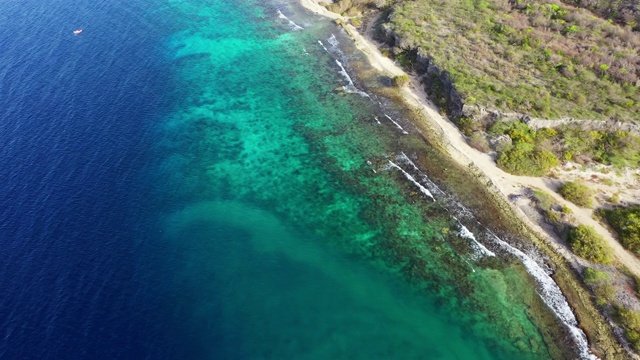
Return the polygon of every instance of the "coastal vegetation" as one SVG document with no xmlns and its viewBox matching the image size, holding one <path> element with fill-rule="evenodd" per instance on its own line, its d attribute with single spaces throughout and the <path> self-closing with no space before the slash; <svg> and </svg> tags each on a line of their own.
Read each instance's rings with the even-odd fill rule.
<svg viewBox="0 0 640 360">
<path fill-rule="evenodd" d="M 579 206 L 587 208 L 593 208 L 593 197 L 594 193 L 592 189 L 585 185 L 583 181 L 571 181 L 564 184 L 558 189 L 558 193 L 566 199 Z"/>
<path fill-rule="evenodd" d="M 486 152 L 497 151 L 497 164 L 507 172 L 519 175 L 542 176 L 562 161 L 636 167 L 640 164 L 640 139 L 631 132 L 604 127 L 598 129 L 590 126 L 588 120 L 602 120 L 632 122 L 640 119 L 640 35 L 637 31 L 637 10 L 630 10 L 619 1 L 558 1 L 508 0 L 394 1 L 341 0 L 331 6 L 352 8 L 387 7 L 389 16 L 378 27 L 378 37 L 390 46 L 388 53 L 407 69 L 417 71 L 434 103 L 448 112 L 474 148 Z M 525 129 L 527 125 L 519 122 L 510 128 L 502 124 L 495 128 L 494 124 L 528 117 L 551 119 L 567 118 L 580 119 L 573 125 L 565 125 L 551 129 Z M 501 130 L 527 136 L 517 138 L 509 134 L 510 142 L 499 142 L 497 148 L 491 137 Z"/>
<path fill-rule="evenodd" d="M 571 117 L 581 119 L 612 119 L 630 121 L 640 116 L 638 84 L 640 77 L 640 35 L 630 28 L 617 25 L 596 16 L 587 10 L 571 6 L 556 0 L 539 1 L 527 0 L 510 1 L 502 0 L 468 1 L 462 0 L 445 1 L 396 1 L 385 29 L 394 36 L 393 53 L 421 54 L 446 73 L 465 105 L 474 105 L 546 118 Z"/>
<path fill-rule="evenodd" d="M 640 206 L 633 206 L 624 208 L 606 209 L 600 210 L 599 213 L 613 229 L 617 233 L 619 240 L 623 246 L 637 255 L 640 255 Z"/>
<path fill-rule="evenodd" d="M 400 87 L 406 86 L 409 82 L 410 80 L 408 76 L 409 75 L 398 75 L 393 78 L 393 82 L 395 86 Z"/>
<path fill-rule="evenodd" d="M 625 335 L 636 351 L 640 351 L 640 312 L 631 309 L 627 309 L 623 307 L 617 307 L 617 312 L 618 318 L 625 332 Z"/>
<path fill-rule="evenodd" d="M 556 128 L 545 128 L 535 129 L 522 121 L 497 121 L 490 126 L 486 132 L 470 121 L 457 121 L 458 126 L 471 138 L 479 134 L 488 138 L 488 143 L 494 143 L 493 149 L 498 153 L 497 164 L 505 170 L 513 174 L 522 175 L 541 176 L 546 174 L 550 168 L 556 166 L 562 161 L 569 161 L 585 165 L 596 163 L 612 166 L 619 169 L 626 167 L 640 167 L 640 136 L 626 131 L 586 130 L 577 125 L 563 125 Z"/>
<path fill-rule="evenodd" d="M 596 232 L 593 228 L 586 225 L 579 225 L 571 230 L 569 233 L 569 241 L 572 251 L 577 255 L 587 260 L 600 264 L 611 264 L 613 257 L 612 249 L 608 245 L 601 235 Z"/>
</svg>

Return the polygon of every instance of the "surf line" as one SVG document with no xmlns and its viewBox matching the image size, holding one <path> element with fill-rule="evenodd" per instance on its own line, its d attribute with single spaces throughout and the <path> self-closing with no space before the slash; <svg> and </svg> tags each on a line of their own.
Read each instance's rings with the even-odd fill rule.
<svg viewBox="0 0 640 360">
<path fill-rule="evenodd" d="M 490 232 L 497 245 L 520 260 L 527 270 L 528 273 L 533 276 L 540 287 L 541 293 L 538 294 L 543 300 L 545 304 L 549 307 L 569 330 L 574 340 L 580 351 L 580 355 L 582 359 L 595 360 L 600 359 L 590 352 L 588 343 L 585 333 L 578 327 L 578 323 L 565 297 L 555 281 L 531 258 L 520 250 L 512 246 L 499 238 L 494 234 Z"/>
<path fill-rule="evenodd" d="M 399 166 L 393 162 L 389 160 L 389 165 L 401 171 L 407 179 L 411 181 L 414 185 L 416 185 L 423 194 L 429 197 L 432 201 L 436 201 L 435 200 L 433 196 L 430 191 L 417 181 L 416 181 L 414 177 L 408 173 L 403 169 Z"/>
<path fill-rule="evenodd" d="M 335 59 L 334 59 L 337 64 L 340 68 L 340 74 L 347 80 L 348 84 L 347 86 L 343 86 L 343 89 L 347 92 L 356 93 L 364 97 L 366 97 L 370 98 L 369 94 L 360 90 L 357 88 L 349 75 L 343 65 L 339 60 Z"/>
<path fill-rule="evenodd" d="M 304 28 L 298 25 L 287 17 L 278 9 L 277 11 L 278 13 L 278 17 L 287 21 L 288 21 L 289 27 L 294 31 L 299 31 L 304 30 Z"/>
<path fill-rule="evenodd" d="M 460 221 L 459 219 L 454 216 L 453 217 L 459 225 L 459 229 L 458 236 L 471 240 L 475 246 L 477 251 L 486 256 L 494 257 L 497 255 L 491 251 L 478 241 L 474 234 L 464 225 Z"/>
<path fill-rule="evenodd" d="M 339 43 L 333 33 L 330 38 L 326 40 L 330 45 L 333 52 L 328 49 L 321 40 L 317 40 L 318 42 L 325 51 L 334 57 L 334 60 L 340 69 L 339 72 L 342 77 L 346 80 L 348 84 L 341 87 L 346 93 L 355 93 L 367 98 L 371 99 L 371 96 L 367 93 L 357 88 L 354 83 L 352 79 L 346 70 L 342 62 L 338 60 L 335 56 L 346 61 L 344 55 L 338 47 Z"/>
<path fill-rule="evenodd" d="M 409 133 L 401 126 L 394 120 L 389 116 L 386 114 L 383 115 L 388 118 L 398 129 L 402 131 L 403 134 L 408 135 Z"/>
</svg>

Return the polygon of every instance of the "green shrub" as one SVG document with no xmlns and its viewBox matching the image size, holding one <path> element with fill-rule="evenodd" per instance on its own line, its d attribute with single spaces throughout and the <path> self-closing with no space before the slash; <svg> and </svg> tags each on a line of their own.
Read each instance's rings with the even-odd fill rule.
<svg viewBox="0 0 640 360">
<path fill-rule="evenodd" d="M 577 227 L 572 229 L 569 233 L 569 241 L 573 252 L 577 255 L 585 259 L 596 263 L 605 264 L 612 264 L 613 254 L 612 250 L 603 238 L 591 227 L 584 225 L 580 225 Z"/>
<path fill-rule="evenodd" d="M 398 75 L 393 78 L 393 82 L 396 87 L 401 87 L 406 86 L 409 82 L 410 80 L 408 75 Z"/>
<path fill-rule="evenodd" d="M 604 282 L 609 280 L 610 278 L 608 273 L 604 271 L 599 270 L 592 268 L 585 268 L 582 274 L 584 282 L 588 284 L 594 284 Z"/>
<path fill-rule="evenodd" d="M 587 208 L 593 208 L 593 190 L 586 186 L 583 182 L 578 180 L 578 181 L 567 182 L 558 189 L 558 193 L 566 199 L 579 206 Z"/>
<path fill-rule="evenodd" d="M 640 206 L 634 206 L 636 207 L 621 208 L 609 210 L 602 210 L 599 213 L 615 231 L 617 233 L 619 240 L 624 247 L 637 255 L 640 255 Z"/>
<path fill-rule="evenodd" d="M 551 168 L 559 165 L 559 161 L 554 154 L 547 150 L 541 150 L 533 149 L 531 144 L 523 143 L 519 143 L 502 152 L 497 159 L 497 163 L 499 167 L 508 172 L 516 175 L 543 176 L 548 173 Z"/>
<path fill-rule="evenodd" d="M 477 131 L 472 133 L 468 141 L 470 146 L 484 153 L 487 153 L 492 150 L 485 135 L 481 132 Z"/>
<path fill-rule="evenodd" d="M 595 300 L 598 305 L 603 306 L 612 303 L 615 298 L 616 294 L 616 290 L 614 286 L 610 284 L 600 284 L 594 288 Z"/>
<path fill-rule="evenodd" d="M 618 307 L 617 311 L 618 319 L 620 323 L 625 331 L 625 336 L 636 350 L 636 351 L 640 350 L 640 313 L 634 310 Z"/>
</svg>

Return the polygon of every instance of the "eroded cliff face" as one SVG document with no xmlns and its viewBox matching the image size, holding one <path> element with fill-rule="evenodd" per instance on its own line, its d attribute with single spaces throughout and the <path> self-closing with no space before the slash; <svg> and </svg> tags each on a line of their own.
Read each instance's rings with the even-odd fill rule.
<svg viewBox="0 0 640 360">
<path fill-rule="evenodd" d="M 447 72 L 439 67 L 428 53 L 412 44 L 406 42 L 386 24 L 382 24 L 380 30 L 380 41 L 382 41 L 393 49 L 395 53 L 403 52 L 410 55 L 413 66 L 416 75 L 424 85 L 428 93 L 434 97 L 440 98 L 444 101 L 437 101 L 439 106 L 446 106 L 446 110 L 449 115 L 455 118 L 465 116 L 463 98 L 454 87 L 453 82 Z"/>
<path fill-rule="evenodd" d="M 445 111 L 451 119 L 468 118 L 475 122 L 481 123 L 486 127 L 497 121 L 521 121 L 528 124 L 533 128 L 557 127 L 564 125 L 579 125 L 591 130 L 621 130 L 640 134 L 640 125 L 624 121 L 582 119 L 567 117 L 556 119 L 537 118 L 525 113 L 503 111 L 499 109 L 475 104 L 469 104 L 465 103 L 464 97 L 458 92 L 448 72 L 439 67 L 427 52 L 406 41 L 386 24 L 381 24 L 377 39 L 390 47 L 394 54 L 404 53 L 409 55 L 413 68 L 414 74 L 424 86 L 426 90 L 439 107 Z"/>
</svg>

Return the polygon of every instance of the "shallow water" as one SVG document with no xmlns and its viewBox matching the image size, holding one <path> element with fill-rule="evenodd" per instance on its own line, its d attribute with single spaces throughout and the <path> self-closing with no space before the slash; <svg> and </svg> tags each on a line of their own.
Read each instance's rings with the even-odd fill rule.
<svg viewBox="0 0 640 360">
<path fill-rule="evenodd" d="M 0 3 L 12 28 L 1 33 L 9 48 L 10 62 L 1 66 L 3 117 L 1 178 L 4 182 L 0 234 L 6 250 L 2 252 L 0 311 L 4 332 L 0 358 L 108 358 L 281 359 L 285 358 L 502 359 L 544 359 L 559 354 L 553 335 L 565 332 L 538 294 L 538 282 L 472 215 L 419 171 L 411 160 L 424 156 L 424 144 L 400 105 L 379 96 L 375 77 L 359 78 L 363 61 L 340 30 L 286 2 L 157 0 L 116 5 L 105 2 L 90 6 L 57 4 L 54 12 L 35 0 L 20 6 Z M 22 18 L 32 17 L 31 25 L 44 39 L 24 34 Z M 86 24 L 82 36 L 68 36 L 80 21 Z"/>
</svg>

